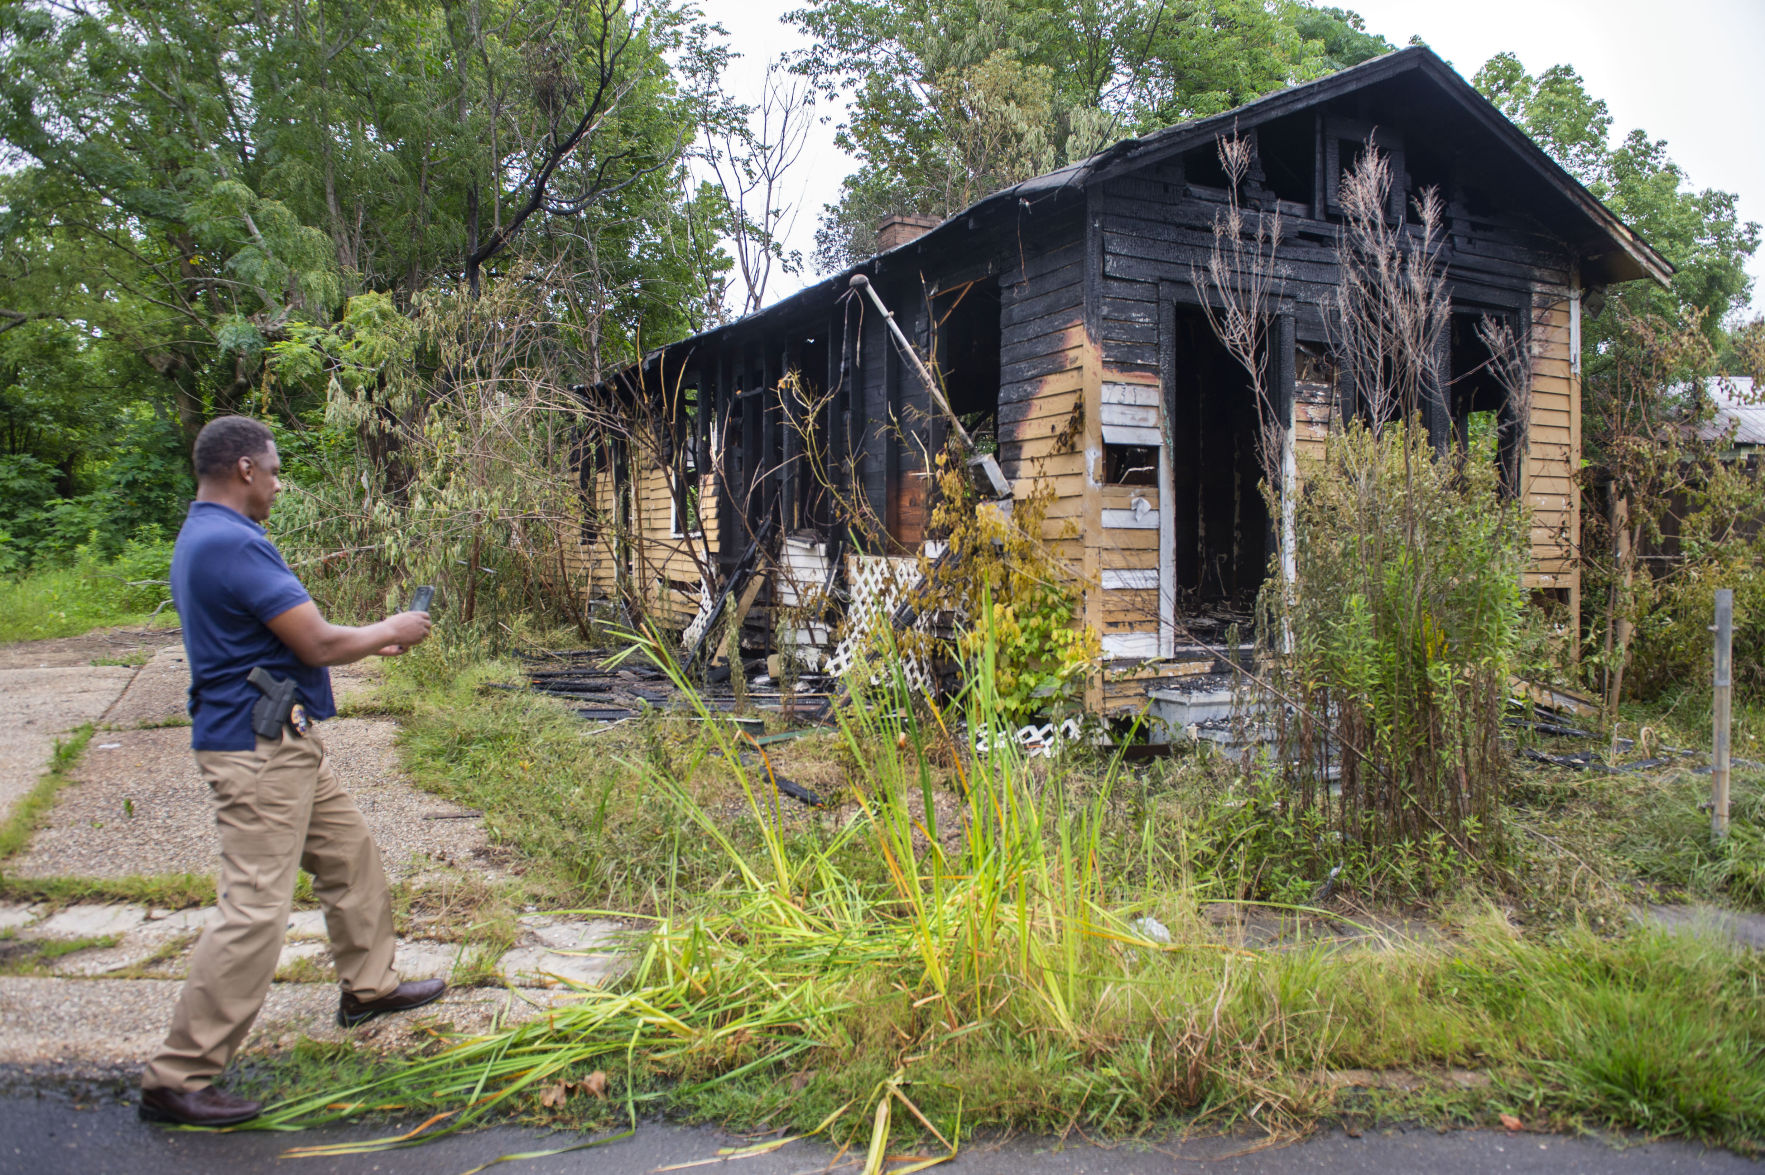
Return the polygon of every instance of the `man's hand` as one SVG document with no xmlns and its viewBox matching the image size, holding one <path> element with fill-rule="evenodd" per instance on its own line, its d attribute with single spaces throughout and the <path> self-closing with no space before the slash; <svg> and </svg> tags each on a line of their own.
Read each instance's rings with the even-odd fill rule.
<svg viewBox="0 0 1765 1175">
<path fill-rule="evenodd" d="M 375 655 L 383 657 L 394 657 L 402 655 L 413 645 L 425 640 L 432 626 L 428 612 L 424 611 L 412 611 L 398 614 L 384 622 L 389 625 L 409 619 L 421 621 L 421 634 L 397 642 L 388 644 L 375 651 Z"/>
<path fill-rule="evenodd" d="M 421 642 L 430 634 L 432 623 L 428 612 L 412 612 L 406 611 L 390 617 L 382 623 L 391 629 L 392 640 L 389 646 L 398 646 L 405 650 Z"/>
<path fill-rule="evenodd" d="M 325 621 L 312 601 L 306 601 L 267 621 L 270 630 L 307 665 L 316 667 L 351 663 L 373 654 L 398 655 L 427 637 L 432 625 L 426 612 L 402 612 L 375 624 L 359 627 L 336 626 Z"/>
</svg>

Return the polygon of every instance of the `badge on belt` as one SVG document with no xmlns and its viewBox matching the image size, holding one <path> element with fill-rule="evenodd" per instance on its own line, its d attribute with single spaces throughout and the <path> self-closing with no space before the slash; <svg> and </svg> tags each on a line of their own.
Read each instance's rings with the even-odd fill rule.
<svg viewBox="0 0 1765 1175">
<path fill-rule="evenodd" d="M 260 737 L 275 740 L 281 739 L 285 727 L 292 727 L 297 735 L 304 736 L 311 730 L 312 721 L 302 704 L 296 700 L 296 688 L 293 680 L 276 678 L 261 667 L 254 667 L 246 679 L 264 695 L 254 704 L 251 718 L 253 731 Z"/>
</svg>

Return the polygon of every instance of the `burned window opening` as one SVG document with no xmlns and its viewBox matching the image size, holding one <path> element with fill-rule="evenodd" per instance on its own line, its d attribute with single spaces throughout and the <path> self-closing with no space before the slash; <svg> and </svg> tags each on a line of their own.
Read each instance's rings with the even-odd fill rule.
<svg viewBox="0 0 1765 1175">
<path fill-rule="evenodd" d="M 1453 312 L 1450 331 L 1450 387 L 1448 407 L 1451 421 L 1453 447 L 1464 459 L 1496 463 L 1500 471 L 1503 490 L 1509 497 L 1519 493 L 1520 441 L 1521 425 L 1513 401 L 1497 375 L 1497 360 L 1479 328 L 1484 312 Z"/>
<path fill-rule="evenodd" d="M 1184 180 L 1191 186 L 1223 191 L 1231 187 L 1231 182 L 1222 165 L 1217 144 L 1211 144 L 1206 147 L 1190 151 L 1182 155 Z"/>
<path fill-rule="evenodd" d="M 1246 610 L 1252 607 L 1266 573 L 1272 524 L 1260 489 L 1261 471 L 1255 444 L 1260 433 L 1257 398 L 1246 373 L 1216 337 L 1199 310 L 1178 310 L 1173 330 L 1172 379 L 1167 391 L 1171 433 L 1176 447 L 1171 454 L 1175 586 L 1185 607 L 1194 609 L 1217 606 Z"/>
<path fill-rule="evenodd" d="M 1104 447 L 1105 463 L 1105 480 L 1107 484 L 1153 486 L 1157 485 L 1158 461 L 1158 450 L 1157 446 L 1106 443 Z"/>
<path fill-rule="evenodd" d="M 1410 213 L 1409 184 L 1403 137 L 1390 129 L 1351 119 L 1330 116 L 1323 119 L 1325 208 L 1329 217 L 1340 218 L 1342 214 L 1340 195 L 1343 177 L 1358 168 L 1371 146 L 1375 147 L 1385 155 L 1391 171 L 1392 181 L 1385 214 L 1393 221 L 1403 221 Z"/>
<path fill-rule="evenodd" d="M 1264 174 L 1266 187 L 1280 200 L 1310 206 L 1315 202 L 1316 139 L 1312 115 L 1307 114 L 1275 120 L 1258 128 L 1258 159 Z"/>
<path fill-rule="evenodd" d="M 932 363 L 951 408 L 981 452 L 996 452 L 1002 333 L 1002 305 L 998 278 L 985 278 L 932 296 Z"/>
</svg>

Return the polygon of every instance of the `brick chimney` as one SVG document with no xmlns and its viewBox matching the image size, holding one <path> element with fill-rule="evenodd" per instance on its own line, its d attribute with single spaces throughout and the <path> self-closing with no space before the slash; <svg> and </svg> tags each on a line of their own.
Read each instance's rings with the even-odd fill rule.
<svg viewBox="0 0 1765 1175">
<path fill-rule="evenodd" d="M 886 252 L 921 236 L 942 222 L 938 218 L 929 216 L 898 214 L 892 214 L 881 221 L 878 227 L 876 242 L 876 253 Z"/>
</svg>

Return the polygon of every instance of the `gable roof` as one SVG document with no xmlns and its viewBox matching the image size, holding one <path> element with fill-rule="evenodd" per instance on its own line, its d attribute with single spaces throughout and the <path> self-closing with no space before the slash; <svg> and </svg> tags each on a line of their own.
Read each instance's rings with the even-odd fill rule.
<svg viewBox="0 0 1765 1175">
<path fill-rule="evenodd" d="M 845 292 L 853 274 L 877 272 L 892 258 L 923 246 L 964 224 L 1001 214 L 1022 202 L 1030 205 L 1213 143 L 1219 134 L 1248 129 L 1384 82 L 1412 77 L 1435 89 L 1517 161 L 1523 175 L 1556 202 L 1559 219 L 1575 227 L 1573 244 L 1589 267 L 1586 275 L 1599 284 L 1648 278 L 1665 285 L 1675 268 L 1433 51 L 1418 45 L 1391 52 L 1321 78 L 1279 90 L 1221 114 L 1176 124 L 1137 138 L 1124 139 L 1083 160 L 988 194 L 918 237 L 858 263 L 751 314 L 650 353 L 642 360 L 645 368 L 664 351 L 716 336 L 738 325 L 787 318 Z"/>
<path fill-rule="evenodd" d="M 1433 51 L 1418 45 L 1389 53 L 1316 80 L 1281 90 L 1217 115 L 1176 124 L 1139 138 L 1123 140 L 1082 161 L 989 195 L 950 220 L 970 216 L 996 202 L 1024 198 L 1074 184 L 1087 184 L 1115 176 L 1212 143 L 1221 134 L 1248 129 L 1384 81 L 1411 75 L 1430 83 L 1514 156 L 1526 172 L 1563 200 L 1585 223 L 1585 242 L 1607 246 L 1600 254 L 1608 282 L 1648 278 L 1666 284 L 1675 268 Z"/>
</svg>

